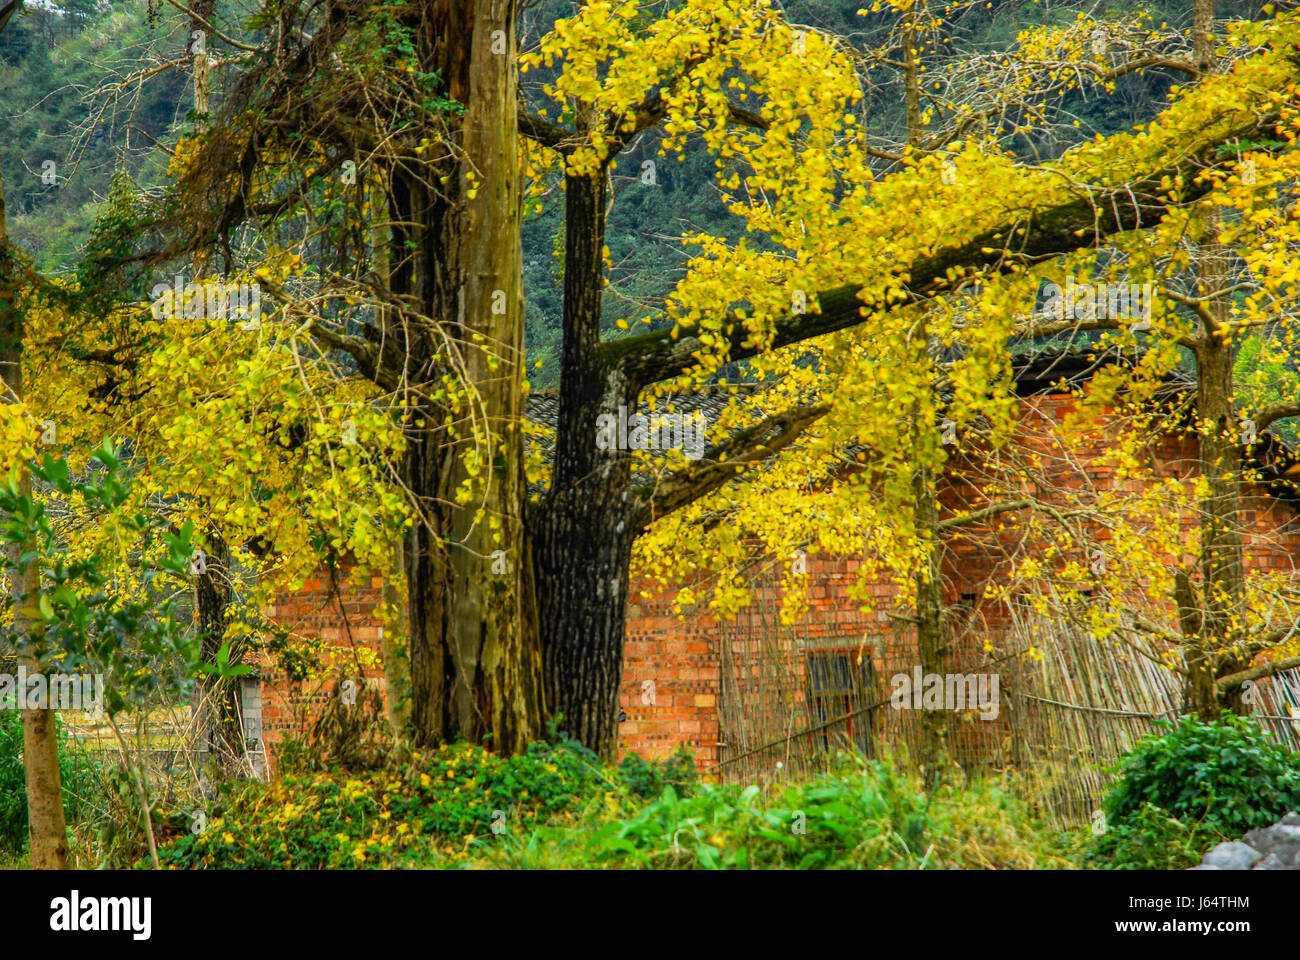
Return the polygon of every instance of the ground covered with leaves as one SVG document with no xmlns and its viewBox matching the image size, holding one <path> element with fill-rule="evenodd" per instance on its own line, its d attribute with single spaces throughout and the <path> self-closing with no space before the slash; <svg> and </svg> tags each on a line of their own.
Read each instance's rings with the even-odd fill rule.
<svg viewBox="0 0 1300 960">
<path fill-rule="evenodd" d="M 282 775 L 272 783 L 232 782 L 199 808 L 179 794 L 154 806 L 151 815 L 163 869 L 856 869 L 1182 869 L 1200 862 L 1206 851 L 1300 809 L 1300 755 L 1273 741 L 1254 720 L 1230 716 L 1217 723 L 1185 717 L 1138 741 L 1113 769 L 1107 793 L 1089 821 L 1064 831 L 1051 828 L 1045 815 L 1055 804 L 1052 780 L 1028 774 L 966 775 L 953 766 L 931 787 L 904 756 L 874 758 L 843 754 L 825 772 L 808 780 L 747 786 L 719 785 L 701 777 L 686 752 L 653 763 L 631 754 L 615 767 L 602 764 L 591 751 L 559 735 L 504 758 L 465 742 L 391 759 L 384 766 L 321 766 L 318 750 L 287 743 L 280 753 Z M 77 862 L 82 868 L 150 867 L 142 818 L 122 769 L 100 763 L 64 739 L 65 800 Z M 25 866 L 26 820 L 17 718 L 0 715 L 0 820 L 0 866 Z"/>
<path fill-rule="evenodd" d="M 968 781 L 927 790 L 919 778 L 887 760 L 844 759 L 835 771 L 798 785 L 741 788 L 701 782 L 686 754 L 653 764 L 634 756 L 611 769 L 574 742 L 534 743 L 524 755 L 502 758 L 462 743 L 415 756 L 400 772 L 290 774 L 272 785 L 249 785 L 227 792 L 200 834 L 185 830 L 186 817 L 171 817 L 174 833 L 161 845 L 160 858 L 164 868 L 254 869 L 397 868 L 1024 868 L 1069 866 L 1068 861 L 1035 828 L 1022 803 L 996 783 Z"/>
</svg>

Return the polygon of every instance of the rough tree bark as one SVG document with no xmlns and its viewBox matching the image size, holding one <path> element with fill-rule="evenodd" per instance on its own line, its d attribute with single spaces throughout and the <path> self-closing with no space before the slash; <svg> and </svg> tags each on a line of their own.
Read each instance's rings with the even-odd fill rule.
<svg viewBox="0 0 1300 960">
<path fill-rule="evenodd" d="M 242 719 L 241 691 L 238 677 L 201 676 L 196 685 L 192 702 L 200 772 L 221 779 L 241 778 L 250 774 Z M 229 548 L 217 529 L 211 527 L 207 533 L 201 569 L 195 571 L 195 627 L 200 635 L 200 658 L 203 663 L 215 663 L 225 639 L 228 623 L 227 610 L 233 598 Z M 228 660 L 234 665 L 242 662 L 244 650 L 242 644 L 232 642 Z"/>
<path fill-rule="evenodd" d="M 931 470 L 919 468 L 914 472 L 915 522 L 917 533 L 926 540 L 925 562 L 919 565 L 913 579 L 916 591 L 915 613 L 919 663 L 923 678 L 933 675 L 944 676 L 947 672 L 947 657 L 949 645 L 942 599 L 942 566 L 943 544 L 936 531 L 939 519 L 938 504 Z M 921 717 L 922 740 L 919 760 L 928 777 L 934 776 L 949 755 L 947 711 L 941 706 L 937 709 L 924 708 Z"/>
<path fill-rule="evenodd" d="M 638 387 L 599 361 L 603 279 L 602 253 L 608 197 L 605 170 L 566 178 L 564 309 L 560 403 L 552 481 L 553 496 L 530 517 L 538 582 L 547 586 L 537 595 L 549 711 L 563 716 L 561 728 L 608 759 L 616 750 L 618 694 L 622 671 L 628 576 L 633 541 L 641 531 L 630 517 L 634 505 L 629 499 L 630 462 L 626 452 L 596 448 L 597 416 L 635 405 Z"/>
<path fill-rule="evenodd" d="M 66 869 L 68 865 L 67 834 L 58 756 L 55 715 L 53 709 L 23 709 L 24 759 L 29 826 L 29 863 L 33 869 Z M 0 373 L 6 392 L 5 402 L 23 402 L 22 360 L 24 329 L 24 318 L 17 302 L 20 288 L 17 258 L 8 241 L 3 185 L 0 181 Z M 33 563 L 23 575 L 13 574 L 12 595 L 15 599 L 12 636 L 17 639 L 31 633 L 30 621 L 20 610 L 35 602 L 40 590 L 40 567 Z M 28 651 L 20 653 L 19 662 L 31 673 L 40 672 L 41 666 L 36 658 Z M 28 546 L 20 543 L 7 547 L 10 562 L 15 563 Z M 15 6 L 0 9 L 0 30 L 5 25 Z M 30 475 L 25 473 L 20 481 L 22 494 L 30 492 Z"/>
<path fill-rule="evenodd" d="M 516 0 L 436 0 L 423 8 L 419 50 L 428 70 L 439 72 L 450 98 L 464 105 L 463 117 L 449 117 L 452 159 L 393 171 L 391 207 L 394 221 L 391 266 L 394 293 L 420 303 L 422 312 L 453 331 L 461 374 L 477 393 L 471 403 L 449 411 L 426 399 L 418 399 L 412 420 L 426 423 L 410 436 L 405 476 L 425 515 L 406 554 L 414 730 L 419 744 L 463 737 L 509 751 L 518 750 L 542 732 L 543 705 L 540 656 L 535 627 L 523 616 L 529 568 L 523 556 L 523 328 L 520 176 L 516 119 Z M 428 331 L 411 330 L 405 373 L 413 382 L 424 382 L 447 360 L 445 343 Z M 476 474 L 487 482 L 468 503 L 457 503 L 456 494 Z M 476 464 L 466 460 L 476 450 L 474 415 L 491 433 L 486 448 L 479 444 Z"/>
</svg>

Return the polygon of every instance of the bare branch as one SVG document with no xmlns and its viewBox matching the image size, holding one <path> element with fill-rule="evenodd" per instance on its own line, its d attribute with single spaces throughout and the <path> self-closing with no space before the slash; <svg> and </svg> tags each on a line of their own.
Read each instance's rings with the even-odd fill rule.
<svg viewBox="0 0 1300 960">
<path fill-rule="evenodd" d="M 579 134 L 569 129 L 553 123 L 545 118 L 528 113 L 521 105 L 518 111 L 518 128 L 521 135 L 566 156 L 572 153 L 580 138 Z"/>
<path fill-rule="evenodd" d="M 935 531 L 942 531 L 955 527 L 971 523 L 976 523 L 1004 513 L 1031 508 L 1035 505 L 1032 500 L 1023 499 L 1010 502 L 996 504 L 958 516 L 947 518 L 935 524 Z"/>
<path fill-rule="evenodd" d="M 1269 404 L 1254 413 L 1253 419 L 1257 433 L 1263 433 L 1274 423 L 1279 420 L 1295 417 L 1300 417 L 1300 399 L 1281 401 Z"/>
</svg>

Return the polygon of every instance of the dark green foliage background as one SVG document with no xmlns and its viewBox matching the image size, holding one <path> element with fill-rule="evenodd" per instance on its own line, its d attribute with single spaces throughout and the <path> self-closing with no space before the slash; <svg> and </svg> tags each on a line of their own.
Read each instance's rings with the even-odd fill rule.
<svg viewBox="0 0 1300 960">
<path fill-rule="evenodd" d="M 84 248 L 115 171 L 126 170 L 141 190 L 162 186 L 167 162 L 156 146 L 171 147 L 189 124 L 193 90 L 185 70 L 167 70 L 143 84 L 134 109 L 89 124 L 94 105 L 85 97 L 108 77 L 106 65 L 146 55 L 173 58 L 183 56 L 187 33 L 168 7 L 151 20 L 143 0 L 70 0 L 54 8 L 28 8 L 16 17 L 0 37 L 0 170 L 4 173 L 13 241 L 32 255 L 36 267 L 52 275 L 71 271 Z M 657 157 L 661 139 L 649 130 L 624 153 L 614 177 L 607 240 L 613 264 L 603 317 L 608 338 L 621 335 L 614 322 L 627 318 L 634 333 L 652 329 L 635 322 L 658 314 L 664 298 L 684 274 L 688 251 L 677 240 L 686 231 L 702 231 L 736 240 L 742 225 L 722 206 L 716 189 L 714 159 L 696 143 L 681 162 Z M 528 216 L 523 235 L 527 343 L 533 389 L 558 386 L 562 312 L 563 191 L 557 183 L 541 210 Z M 1097 16 L 1145 9 L 1173 26 L 1185 26 L 1191 5 L 1175 2 L 1125 3 L 1099 9 L 1092 3 L 1006 0 L 964 11 L 946 29 L 951 41 L 930 68 L 937 74 L 948 60 L 1007 47 L 1021 30 L 1043 22 L 1068 22 L 1085 9 Z M 1110 134 L 1151 119 L 1161 107 L 1174 77 L 1157 69 L 1121 79 L 1116 96 L 1069 94 L 1061 106 L 1081 122 L 1071 138 L 1013 145 L 1024 157 L 1050 158 L 1095 133 Z M 782 5 L 790 22 L 844 36 L 859 47 L 879 44 L 889 34 L 890 14 L 857 15 L 863 0 L 796 0 Z M 902 95 L 894 75 L 871 76 L 874 83 L 862 108 L 862 122 L 872 134 L 898 140 L 903 126 Z M 571 0 L 542 0 L 520 14 L 521 42 L 526 50 L 555 22 L 581 6 Z M 1220 17 L 1259 17 L 1261 3 L 1221 2 Z M 41 184 L 41 163 L 48 159 L 58 163 L 59 186 Z M 657 161 L 658 185 L 639 182 L 642 161 Z M 543 71 L 522 77 L 526 96 L 549 78 Z M 222 70 L 218 78 L 217 96 L 232 71 Z M 235 22 L 218 7 L 218 23 Z M 221 55 L 221 42 L 211 39 L 209 48 Z"/>
</svg>

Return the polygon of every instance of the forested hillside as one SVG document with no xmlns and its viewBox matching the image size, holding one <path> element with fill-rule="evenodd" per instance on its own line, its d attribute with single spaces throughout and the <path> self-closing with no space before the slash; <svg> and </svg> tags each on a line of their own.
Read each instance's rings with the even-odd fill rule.
<svg viewBox="0 0 1300 960">
<path fill-rule="evenodd" d="M 164 5 L 144 16 L 134 0 L 28 8 L 0 38 L 6 134 L 0 152 L 6 170 L 23 171 L 9 200 L 13 241 L 35 256 L 42 269 L 56 273 L 71 269 L 83 249 L 116 169 L 126 170 L 143 189 L 161 189 L 167 167 L 158 146 L 171 147 L 188 126 L 194 91 L 185 71 L 161 69 L 185 54 L 188 32 L 173 8 Z M 740 219 L 729 215 L 716 189 L 713 158 L 696 144 L 681 159 L 659 164 L 654 188 L 641 183 L 642 162 L 659 157 L 662 136 L 652 130 L 643 134 L 612 177 L 612 204 L 607 231 L 610 265 L 602 328 L 608 336 L 620 336 L 619 322 L 653 321 L 649 329 L 663 328 L 663 300 L 683 275 L 692 250 L 681 243 L 682 235 L 694 232 L 734 237 L 744 229 Z M 1007 144 L 1023 159 L 1050 159 L 1095 134 L 1114 134 L 1154 118 L 1177 75 L 1155 68 L 1118 77 L 1110 93 L 1075 89 L 1060 93 L 1059 118 L 1028 136 L 1013 137 Z M 557 181 L 526 219 L 523 234 L 528 346 L 535 390 L 558 385 L 562 305 L 563 201 Z M 1074 22 L 1078 10 L 1072 4 L 1019 2 L 968 6 L 947 26 L 948 41 L 934 49 L 930 73 L 941 78 L 977 57 L 993 60 L 1026 28 Z M 889 58 L 890 14 L 859 16 L 859 2 L 826 1 L 785 4 L 789 21 L 837 36 L 880 59 Z M 887 141 L 904 142 L 906 120 L 896 71 L 883 64 L 867 74 L 871 82 L 857 110 L 865 129 Z M 566 0 L 545 0 L 529 7 L 521 17 L 521 47 L 526 50 L 578 5 Z M 1151 23 L 1189 29 L 1191 9 L 1173 1 L 1115 8 L 1115 13 L 1129 18 L 1140 9 Z M 1223 17 L 1259 16 L 1257 5 L 1236 0 L 1223 5 Z M 124 85 L 125 96 L 106 110 L 102 108 L 114 84 Z M 523 77 L 524 90 L 546 82 L 544 69 Z"/>
</svg>

